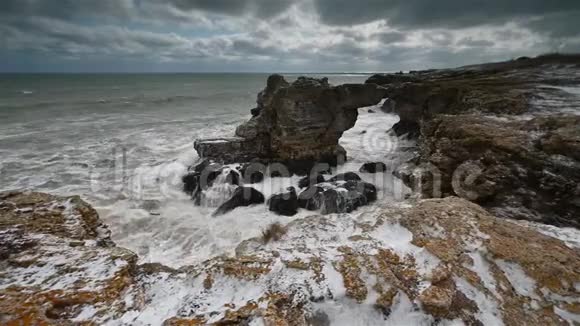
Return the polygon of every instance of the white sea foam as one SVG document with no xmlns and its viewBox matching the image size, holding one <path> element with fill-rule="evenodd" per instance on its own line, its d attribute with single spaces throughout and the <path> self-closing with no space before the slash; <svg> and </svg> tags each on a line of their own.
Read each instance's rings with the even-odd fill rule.
<svg viewBox="0 0 580 326">
<path fill-rule="evenodd" d="M 216 255 L 232 253 L 235 248 L 242 240 L 257 236 L 270 224 L 276 222 L 287 223 L 294 219 L 307 216 L 316 213 L 300 209 L 298 215 L 291 217 L 280 216 L 268 211 L 267 205 L 260 205 L 238 208 L 222 216 L 216 217 L 211 216 L 217 206 L 228 199 L 235 188 L 225 184 L 222 176 L 215 180 L 213 187 L 206 191 L 202 206 L 196 206 L 181 190 L 181 176 L 186 173 L 187 166 L 196 160 L 196 155 L 190 147 L 175 160 L 151 166 L 147 165 L 140 166 L 129 182 L 131 188 L 126 199 L 115 201 L 112 205 L 99 207 L 99 211 L 111 228 L 114 240 L 121 246 L 134 250 L 144 262 L 158 262 L 175 267 L 199 262 Z M 360 131 L 375 128 L 382 130 L 382 136 L 387 137 L 387 132 L 396 121 L 396 117 L 379 112 L 367 114 L 366 109 L 362 109 L 356 125 L 341 138 L 341 143 L 349 154 L 349 161 L 344 165 L 334 170 L 333 174 L 353 171 L 357 172 L 362 163 L 370 161 L 384 161 L 386 156 L 395 154 L 396 148 L 391 148 L 392 152 L 376 155 L 371 151 L 364 150 L 364 135 Z M 363 179 L 376 185 L 379 197 L 388 200 L 400 200 L 408 190 L 388 172 L 375 174 L 359 173 Z M 263 193 L 266 199 L 275 194 L 284 192 L 288 186 L 296 186 L 300 177 L 294 176 L 287 178 L 274 178 L 266 177 L 262 182 L 249 185 Z M 358 214 L 374 209 L 374 206 L 360 208 Z M 151 204 L 152 200 L 155 206 L 152 210 L 144 208 L 144 203 Z"/>
</svg>

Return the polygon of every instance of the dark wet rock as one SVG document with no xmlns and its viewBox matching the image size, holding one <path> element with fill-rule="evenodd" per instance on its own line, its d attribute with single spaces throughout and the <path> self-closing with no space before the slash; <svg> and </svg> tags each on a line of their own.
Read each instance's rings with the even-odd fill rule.
<svg viewBox="0 0 580 326">
<path fill-rule="evenodd" d="M 320 210 L 322 214 L 341 213 L 349 213 L 361 206 L 371 203 L 377 199 L 377 194 L 376 187 L 372 184 L 360 181 L 351 180 L 344 182 L 335 182 L 322 185 L 317 185 L 309 187 L 301 193 L 298 198 L 299 207 L 309 210 Z"/>
<path fill-rule="evenodd" d="M 298 205 L 298 198 L 294 187 L 290 187 L 286 193 L 274 195 L 268 200 L 269 210 L 274 212 L 280 215 L 288 216 L 292 216 L 297 213 Z"/>
<path fill-rule="evenodd" d="M 395 113 L 395 103 L 393 100 L 389 99 L 385 99 L 385 100 L 381 106 L 381 110 L 382 112 L 392 114 L 390 113 Z"/>
<path fill-rule="evenodd" d="M 244 183 L 252 184 L 262 182 L 264 179 L 267 168 L 264 164 L 257 162 L 253 163 L 246 163 L 241 165 L 240 172 Z"/>
<path fill-rule="evenodd" d="M 363 164 L 359 170 L 359 172 L 366 173 L 374 173 L 383 172 L 387 170 L 387 167 L 385 163 L 381 162 L 371 162 Z"/>
<path fill-rule="evenodd" d="M 306 176 L 299 180 L 298 185 L 299 188 L 305 188 L 310 186 L 313 185 L 324 182 L 325 180 L 324 176 L 322 174 L 318 174 L 314 176 Z"/>
<path fill-rule="evenodd" d="M 328 182 L 345 181 L 360 181 L 361 179 L 359 175 L 357 173 L 353 172 L 347 172 L 345 173 L 337 174 L 337 175 L 329 179 Z"/>
<path fill-rule="evenodd" d="M 261 204 L 265 202 L 265 199 L 262 193 L 255 189 L 251 187 L 238 187 L 234 192 L 231 198 L 220 206 L 213 214 L 213 216 L 217 216 L 225 214 L 238 207 L 254 205 L 255 204 Z"/>
<path fill-rule="evenodd" d="M 385 89 L 373 84 L 349 84 L 337 86 L 331 86 L 326 78 L 319 79 L 300 77 L 290 85 L 281 75 L 273 75 L 268 78 L 267 86 L 258 96 L 257 104 L 261 112 L 237 128 L 235 138 L 224 139 L 197 140 L 194 145 L 200 156 L 224 163 L 245 162 L 257 159 L 266 164 L 278 162 L 287 166 L 290 172 L 303 175 L 308 174 L 316 163 L 326 163 L 332 166 L 340 164 L 346 160 L 346 152 L 337 144 L 344 131 L 354 127 L 358 114 L 358 108 L 377 104 L 385 95 Z"/>
<path fill-rule="evenodd" d="M 420 126 L 418 122 L 405 120 L 397 122 L 388 132 L 392 132 L 395 136 L 402 137 L 406 137 L 410 139 L 417 139 L 420 135 Z"/>
<path fill-rule="evenodd" d="M 375 113 L 375 111 L 371 109 L 370 109 L 366 112 L 371 113 Z"/>
<path fill-rule="evenodd" d="M 251 112 L 252 117 L 254 117 L 258 116 L 261 112 L 262 108 L 258 107 L 251 109 Z"/>
<path fill-rule="evenodd" d="M 202 162 L 190 168 L 188 173 L 182 177 L 183 187 L 183 191 L 194 198 L 198 196 L 200 191 L 208 188 L 212 186 L 215 180 L 222 172 L 224 168 L 221 164 L 216 163 L 210 160 L 203 160 Z"/>
<path fill-rule="evenodd" d="M 197 192 L 199 188 L 199 174 L 194 173 L 192 172 L 182 177 L 183 187 L 183 191 L 187 194 L 191 196 L 192 196 Z"/>
<path fill-rule="evenodd" d="M 239 185 L 241 184 L 239 172 L 236 171 L 232 169 L 228 173 L 225 180 L 226 182 L 227 183 L 233 185 Z"/>
</svg>

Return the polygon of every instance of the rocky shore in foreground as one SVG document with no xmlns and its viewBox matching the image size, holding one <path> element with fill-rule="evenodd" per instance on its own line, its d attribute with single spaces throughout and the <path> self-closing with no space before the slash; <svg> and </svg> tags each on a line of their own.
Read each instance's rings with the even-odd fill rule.
<svg viewBox="0 0 580 326">
<path fill-rule="evenodd" d="M 467 325 L 563 325 L 577 323 L 580 279 L 580 248 L 534 230 L 493 216 L 477 205 L 456 197 L 422 200 L 406 203 L 381 205 L 358 221 L 341 215 L 314 216 L 295 220 L 285 227 L 276 241 L 265 242 L 263 238 L 248 239 L 239 245 L 234 256 L 216 257 L 198 265 L 174 269 L 157 264 L 138 264 L 136 255 L 125 249 L 116 247 L 93 209 L 77 197 L 60 197 L 39 193 L 2 193 L 0 197 L 0 275 L 0 319 L 4 325 L 38 324 L 65 325 L 71 324 L 152 325 L 250 324 L 261 320 L 267 325 L 331 325 L 338 321 L 354 324 L 379 324 L 387 320 L 402 325 L 431 324 L 445 325 L 463 323 Z"/>
<path fill-rule="evenodd" d="M 543 228 L 533 223 L 515 223 L 514 218 L 578 228 L 580 204 L 580 127 L 579 110 L 580 58 L 553 56 L 453 69 L 372 76 L 364 85 L 331 86 L 325 79 L 300 78 L 291 85 L 280 76 L 271 76 L 249 121 L 238 128 L 236 138 L 198 140 L 195 145 L 202 159 L 184 178 L 184 189 L 197 204 L 214 181 L 227 182 L 235 188 L 230 200 L 215 211 L 224 214 L 237 206 L 267 204 L 275 213 L 291 215 L 297 208 L 312 209 L 314 215 L 270 228 L 262 237 L 242 241 L 232 256 L 218 256 L 199 264 L 175 269 L 158 264 L 139 264 L 136 254 L 115 245 L 96 211 L 78 197 L 62 197 L 32 192 L 0 193 L 0 323 L 8 325 L 71 325 L 75 324 L 142 325 L 332 325 L 336 324 L 451 325 L 572 325 L 580 324 L 580 230 L 566 229 L 573 239 L 564 238 L 555 227 Z M 355 125 L 357 108 L 382 102 L 384 111 L 398 114 L 401 120 L 390 132 L 418 139 L 414 158 L 394 171 L 417 195 L 402 202 L 381 202 L 373 185 L 363 182 L 355 171 L 332 177 L 326 174 L 329 168 L 346 160 L 348 155 L 338 144 L 341 133 Z M 305 177 L 286 193 L 267 198 L 250 186 L 267 175 L 301 174 Z M 384 172 L 382 162 L 370 162 L 359 173 Z M 342 213 L 360 209 L 357 216 L 329 213 Z"/>
</svg>

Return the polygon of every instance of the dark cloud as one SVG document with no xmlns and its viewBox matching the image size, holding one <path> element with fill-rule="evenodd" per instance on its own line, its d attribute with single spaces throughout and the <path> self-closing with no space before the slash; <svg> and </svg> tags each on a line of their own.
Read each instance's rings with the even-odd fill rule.
<svg viewBox="0 0 580 326">
<path fill-rule="evenodd" d="M 562 12 L 544 15 L 536 18 L 527 23 L 525 26 L 535 31 L 546 33 L 553 37 L 567 37 L 580 35 L 580 10 L 576 11 Z"/>
<path fill-rule="evenodd" d="M 268 18 L 284 12 L 294 2 L 291 0 L 170 0 L 169 2 L 177 8 L 183 10 L 199 10 L 219 14 L 238 16 L 246 14 L 252 14 L 258 17 Z"/>
<path fill-rule="evenodd" d="M 67 19 L 85 18 L 88 16 L 97 16 L 101 18 L 108 18 L 112 17 L 125 18 L 133 14 L 137 7 L 138 2 L 131 0 L 100 0 L 96 1 L 90 0 L 60 0 L 56 1 L 42 0 L 2 0 L 0 3 L 0 15 L 14 18 L 17 17 L 28 17 L 32 16 L 62 19 Z"/>
<path fill-rule="evenodd" d="M 365 23 L 386 18 L 392 26 L 411 28 L 428 28 L 432 27 L 457 28 L 481 25 L 483 24 L 504 22 L 516 19 L 575 11 L 580 11 L 580 1 L 576 0 L 483 0 L 468 1 L 464 0 L 388 0 L 314 0 L 318 12 L 323 22 L 334 25 L 349 25 Z M 577 29 L 574 21 L 568 20 L 563 24 L 567 30 Z"/>
<path fill-rule="evenodd" d="M 580 0 L 489 0 L 439 0 L 142 0 L 0 0 L 0 57 L 5 60 L 0 67 L 25 67 L 32 62 L 39 68 L 45 62 L 53 67 L 70 65 L 81 69 L 83 61 L 92 70 L 92 63 L 111 63 L 118 68 L 121 62 L 132 69 L 147 69 L 157 63 L 173 69 L 196 62 L 198 70 L 228 70 L 369 71 L 411 69 L 451 66 L 537 54 L 547 51 L 570 51 L 580 49 L 579 30 L 576 26 L 580 18 Z M 357 24 L 374 22 L 363 26 Z"/>
</svg>

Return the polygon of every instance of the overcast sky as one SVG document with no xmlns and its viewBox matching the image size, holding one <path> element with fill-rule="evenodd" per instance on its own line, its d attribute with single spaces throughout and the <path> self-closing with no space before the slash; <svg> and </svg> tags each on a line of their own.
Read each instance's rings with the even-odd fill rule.
<svg viewBox="0 0 580 326">
<path fill-rule="evenodd" d="M 287 0 L 0 0 L 0 71 L 124 72 L 373 72 L 458 66 L 473 63 L 506 59 L 549 52 L 580 52 L 580 0 Z"/>
</svg>

